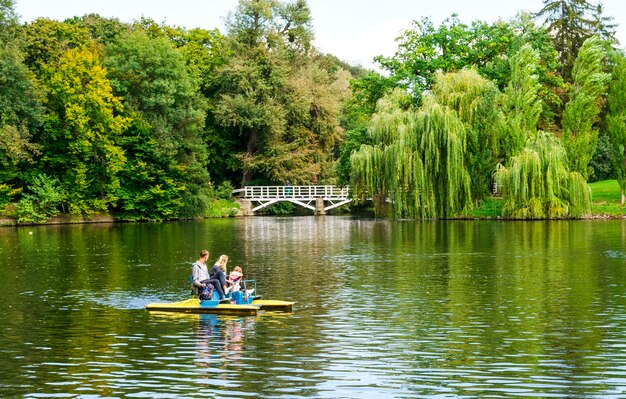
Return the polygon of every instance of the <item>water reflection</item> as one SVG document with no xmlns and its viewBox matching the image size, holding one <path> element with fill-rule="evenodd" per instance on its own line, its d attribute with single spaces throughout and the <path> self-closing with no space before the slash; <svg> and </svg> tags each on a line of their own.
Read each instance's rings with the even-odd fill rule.
<svg viewBox="0 0 626 399">
<path fill-rule="evenodd" d="M 230 366 L 234 366 L 244 355 L 245 343 L 246 338 L 254 333 L 255 317 L 226 317 L 213 314 L 202 314 L 197 316 L 198 321 L 194 328 L 194 337 L 198 354 L 197 361 L 198 367 L 204 364 L 225 363 L 229 363 Z"/>
<path fill-rule="evenodd" d="M 626 398 L 626 255 L 626 221 L 592 222 L 394 222 L 342 217 L 256 218 L 152 224 L 34 227 L 31 235 L 24 229 L 0 229 L 0 289 L 5 299 L 0 318 L 0 397 L 234 397 L 405 398 L 551 397 Z M 146 313 L 145 303 L 176 301 L 188 297 L 189 266 L 200 248 L 231 255 L 232 264 L 241 264 L 264 297 L 297 301 L 293 315 L 274 315 L 262 312 L 256 317 Z"/>
</svg>

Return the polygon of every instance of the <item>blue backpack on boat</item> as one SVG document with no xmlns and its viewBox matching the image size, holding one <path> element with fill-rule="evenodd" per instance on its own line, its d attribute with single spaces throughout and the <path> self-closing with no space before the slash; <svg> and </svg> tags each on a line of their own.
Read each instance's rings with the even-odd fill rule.
<svg viewBox="0 0 626 399">
<path fill-rule="evenodd" d="M 210 284 L 205 284 L 205 287 L 201 288 L 198 295 L 200 300 L 208 300 L 212 299 L 213 295 L 214 287 L 213 285 L 209 283 Z"/>
</svg>

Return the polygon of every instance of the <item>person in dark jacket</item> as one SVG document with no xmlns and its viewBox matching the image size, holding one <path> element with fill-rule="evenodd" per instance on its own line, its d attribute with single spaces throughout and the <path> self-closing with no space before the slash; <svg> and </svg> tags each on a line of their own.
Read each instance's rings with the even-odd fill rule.
<svg viewBox="0 0 626 399">
<path fill-rule="evenodd" d="M 221 255 L 217 261 L 213 266 L 209 272 L 210 280 L 222 298 L 227 294 L 229 290 L 228 286 L 229 282 L 227 279 L 225 274 L 227 269 L 228 255 Z"/>
</svg>

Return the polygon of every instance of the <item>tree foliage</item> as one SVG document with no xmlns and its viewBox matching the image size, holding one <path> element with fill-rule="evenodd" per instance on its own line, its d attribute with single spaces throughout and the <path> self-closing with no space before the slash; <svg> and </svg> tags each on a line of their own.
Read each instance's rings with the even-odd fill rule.
<svg viewBox="0 0 626 399">
<path fill-rule="evenodd" d="M 376 109 L 376 105 L 379 100 L 397 86 L 393 79 L 382 75 L 373 71 L 369 71 L 354 78 L 350 82 L 350 88 L 351 94 L 343 105 L 341 125 L 345 130 L 345 136 L 343 141 L 339 150 L 339 158 L 337 164 L 338 184 L 348 184 L 350 180 L 351 168 L 350 157 L 353 152 L 359 149 L 362 144 L 370 144 L 367 138 L 367 126 L 372 116 Z"/>
<path fill-rule="evenodd" d="M 19 25 L 19 18 L 15 10 L 16 0 L 0 0 L 0 46 L 7 45 L 14 39 L 16 31 Z"/>
<path fill-rule="evenodd" d="M 537 57 L 530 47 L 526 46 L 511 60 L 512 80 L 506 91 L 508 141 L 516 144 L 507 146 L 512 152 L 505 166 L 499 163 L 495 177 L 505 201 L 502 212 L 505 217 L 524 219 L 579 217 L 589 212 L 591 200 L 590 191 L 584 178 L 579 173 L 570 170 L 566 152 L 561 143 L 553 134 L 537 131 L 537 123 L 540 104 L 538 97 L 539 88 L 533 73 L 536 69 Z M 525 140 L 523 148 L 516 149 L 521 140 Z"/>
<path fill-rule="evenodd" d="M 471 191 L 476 205 L 492 191 L 490 189 L 494 166 L 498 160 L 499 135 L 503 125 L 502 114 L 498 105 L 500 101 L 500 93 L 494 83 L 480 76 L 475 69 L 464 69 L 456 73 L 438 74 L 432 92 L 438 103 L 454 111 L 456 116 L 464 126 L 466 133 L 465 163 L 471 177 Z"/>
<path fill-rule="evenodd" d="M 101 64 L 98 52 L 89 48 L 67 50 L 57 63 L 45 66 L 44 84 L 48 93 L 47 105 L 49 112 L 38 141 L 46 148 L 39 162 L 42 171 L 51 170 L 56 172 L 67 198 L 72 198 L 68 209 L 69 213 L 77 215 L 106 211 L 117 199 L 117 193 L 120 183 L 118 175 L 125 162 L 124 152 L 116 143 L 116 137 L 120 136 L 128 124 L 128 120 L 118 115 L 123 108 L 119 98 L 115 96 L 106 75 L 106 70 Z"/>
<path fill-rule="evenodd" d="M 34 21 L 22 26 L 19 32 L 25 55 L 25 64 L 38 75 L 42 74 L 46 65 L 51 65 L 57 62 L 63 55 L 68 50 L 80 48 L 90 43 L 89 32 L 83 27 L 76 25 L 43 18 L 39 18 Z"/>
<path fill-rule="evenodd" d="M 44 109 L 41 103 L 42 97 L 36 83 L 35 77 L 22 62 L 22 56 L 15 47 L 5 46 L 0 46 L 0 80 L 2 87 L 0 94 L 0 184 L 11 184 L 19 187 L 23 185 L 20 171 L 27 163 L 32 162 L 35 156 L 39 154 L 40 146 L 31 140 L 32 134 L 38 127 L 42 120 Z"/>
<path fill-rule="evenodd" d="M 554 51 L 551 41 L 544 30 L 538 27 L 524 14 L 509 22 L 498 21 L 491 24 L 481 21 L 474 21 L 469 25 L 462 23 L 455 13 L 437 28 L 428 17 L 413 22 L 413 28 L 406 31 L 397 39 L 398 49 L 393 57 L 376 57 L 377 61 L 399 81 L 405 83 L 418 96 L 425 90 L 429 89 L 435 81 L 435 71 L 454 72 L 470 66 L 476 68 L 481 74 L 495 81 L 500 89 L 506 85 L 509 70 L 508 58 L 514 54 L 526 43 L 532 43 L 540 50 L 548 68 L 552 66 Z"/>
<path fill-rule="evenodd" d="M 603 95 L 605 94 L 610 75 L 604 72 L 603 62 L 605 55 L 602 43 L 598 37 L 594 36 L 586 40 L 579 52 L 572 73 L 573 81 L 569 95 L 569 100 L 565 107 L 563 118 L 563 141 L 572 170 L 579 172 L 586 180 L 591 172 L 588 167 L 589 162 L 595 151 L 597 143 L 598 132 L 594 125 L 597 121 L 603 104 Z"/>
<path fill-rule="evenodd" d="M 553 37 L 555 49 L 558 51 L 561 68 L 560 73 L 569 82 L 572 70 L 579 51 L 585 41 L 593 35 L 597 35 L 612 43 L 616 43 L 615 34 L 615 25 L 610 17 L 603 16 L 603 8 L 601 3 L 595 5 L 586 0 L 543 0 L 544 7 L 535 15 L 539 18 L 543 18 L 547 29 Z"/>
<path fill-rule="evenodd" d="M 519 153 L 532 133 L 536 132 L 542 108 L 542 103 L 539 95 L 540 85 L 537 73 L 539 58 L 537 51 L 532 48 L 530 44 L 525 44 L 510 60 L 511 69 L 510 80 L 505 90 L 504 102 L 503 107 L 507 122 L 503 127 L 501 138 L 502 152 L 505 160 Z"/>
<path fill-rule="evenodd" d="M 365 145 L 351 156 L 354 190 L 374 197 L 378 210 L 389 199 L 393 217 L 398 218 L 450 218 L 472 207 L 471 180 L 465 163 L 466 129 L 453 110 L 438 103 L 434 96 L 425 96 L 423 106 L 415 111 L 410 105 L 410 99 L 400 91 L 396 90 L 379 101 L 377 111 L 373 116 L 369 131 L 374 146 Z"/>
<path fill-rule="evenodd" d="M 562 78 L 555 72 L 559 66 L 556 53 L 551 39 L 546 30 L 534 23 L 529 14 L 520 14 L 509 21 L 497 21 L 491 24 L 481 21 L 474 21 L 470 25 L 462 23 L 455 14 L 437 27 L 427 18 L 415 22 L 412 29 L 406 31 L 397 39 L 398 49 L 392 57 L 375 57 L 383 68 L 390 72 L 390 79 L 412 91 L 418 102 L 423 92 L 430 89 L 434 81 L 436 71 L 455 72 L 467 67 L 473 67 L 484 77 L 495 82 L 499 90 L 504 90 L 509 83 L 511 71 L 509 61 L 526 43 L 538 51 L 539 62 L 535 73 L 541 86 L 539 93 L 543 106 L 540 124 L 551 129 L 560 120 L 562 97 L 565 87 Z"/>
<path fill-rule="evenodd" d="M 580 217 L 590 212 L 591 194 L 585 180 L 579 173 L 570 171 L 567 165 L 567 156 L 560 142 L 554 135 L 544 132 L 538 132 L 530 137 L 522 151 L 510 159 L 507 167 L 501 166 L 497 169 L 496 178 L 499 186 L 503 188 L 505 201 L 502 212 L 503 216 L 518 219 L 532 219 Z"/>
<path fill-rule="evenodd" d="M 213 117 L 221 131 L 223 144 L 234 146 L 229 149 L 240 163 L 229 163 L 240 167 L 243 185 L 256 179 L 272 182 L 311 183 L 332 181 L 334 162 L 333 148 L 337 145 L 342 135 L 339 123 L 340 103 L 348 94 L 347 75 L 341 71 L 331 72 L 317 66 L 311 53 L 311 22 L 309 9 L 305 1 L 300 0 L 290 3 L 262 0 L 240 2 L 236 13 L 228 19 L 227 60 L 216 71 Z"/>
<path fill-rule="evenodd" d="M 206 169 L 207 150 L 202 138 L 206 108 L 206 101 L 199 95 L 197 82 L 191 76 L 181 55 L 166 38 L 150 38 L 143 30 L 120 35 L 119 40 L 107 47 L 105 60 L 111 81 L 117 95 L 122 97 L 129 116 L 140 121 L 134 121 L 123 140 L 129 161 L 123 173 L 129 179 L 124 179 L 123 184 L 129 183 L 130 187 L 122 187 L 123 197 L 120 205 L 122 213 L 129 217 L 128 212 L 140 210 L 137 206 L 150 191 L 155 196 L 165 196 L 168 206 L 162 205 L 156 214 L 148 215 L 139 211 L 134 217 L 154 219 L 161 214 L 161 218 L 202 214 L 208 207 L 209 176 Z M 151 159 L 150 166 L 141 164 Z M 187 190 L 188 196 L 183 195 Z"/>
<path fill-rule="evenodd" d="M 377 59 L 389 76 L 347 64 L 331 54 L 320 54 L 313 44 L 313 25 L 307 0 L 240 0 L 237 9 L 227 17 L 226 31 L 172 27 L 145 17 L 130 24 L 92 14 L 60 21 L 42 18 L 20 25 L 14 0 L 0 0 L 0 207 L 24 222 L 37 222 L 61 212 L 83 215 L 104 211 L 126 220 L 157 220 L 214 215 L 213 205 L 239 184 L 329 184 L 353 182 L 357 193 L 374 197 L 379 214 L 388 208 L 394 217 L 448 218 L 464 214 L 489 194 L 496 163 L 501 163 L 496 176 L 504 189 L 505 213 L 512 217 L 563 217 L 583 215 L 588 205 L 584 178 L 589 177 L 591 156 L 606 165 L 609 145 L 620 177 L 624 163 L 622 60 L 612 60 L 613 76 L 607 98 L 604 53 L 612 43 L 615 25 L 599 4 L 593 5 L 583 0 L 545 0 L 546 27 L 538 26 L 528 13 L 507 21 L 463 23 L 454 15 L 437 27 L 425 17 L 398 38 L 398 51 L 391 57 Z M 597 150 L 598 129 L 606 129 L 606 147 Z M 573 14 L 558 14 L 571 5 Z M 606 96 L 609 106 L 602 112 Z"/>
<path fill-rule="evenodd" d="M 626 201 L 625 189 L 626 191 L 626 57 L 623 52 L 614 52 L 613 57 L 612 79 L 609 84 L 609 89 L 607 103 L 608 112 L 606 117 L 607 131 L 612 145 L 614 164 L 614 168 L 618 182 L 622 192 L 621 202 L 623 205 Z"/>
</svg>

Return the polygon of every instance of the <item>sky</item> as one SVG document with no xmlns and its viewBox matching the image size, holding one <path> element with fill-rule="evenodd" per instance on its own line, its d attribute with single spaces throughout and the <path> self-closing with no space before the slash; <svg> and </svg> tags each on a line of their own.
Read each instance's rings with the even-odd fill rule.
<svg viewBox="0 0 626 399">
<path fill-rule="evenodd" d="M 316 47 L 324 53 L 330 53 L 351 64 L 358 64 L 368 68 L 378 69 L 373 59 L 377 55 L 392 56 L 397 48 L 395 40 L 403 30 L 411 28 L 413 21 L 429 16 L 436 26 L 455 12 L 462 22 L 469 23 L 474 20 L 493 22 L 499 19 L 509 20 L 521 11 L 538 12 L 544 3 L 540 0 L 321 0 L 308 0 L 312 15 Z M 131 22 L 145 16 L 156 21 L 187 28 L 218 29 L 224 33 L 224 20 L 229 12 L 235 11 L 239 0 L 33 0 L 16 0 L 16 10 L 24 23 L 40 17 L 62 20 L 91 13 L 97 13 L 104 17 L 115 17 L 124 22 Z M 626 0 L 603 0 L 604 15 L 613 17 L 618 26 L 616 36 L 623 48 L 626 43 Z"/>
</svg>

